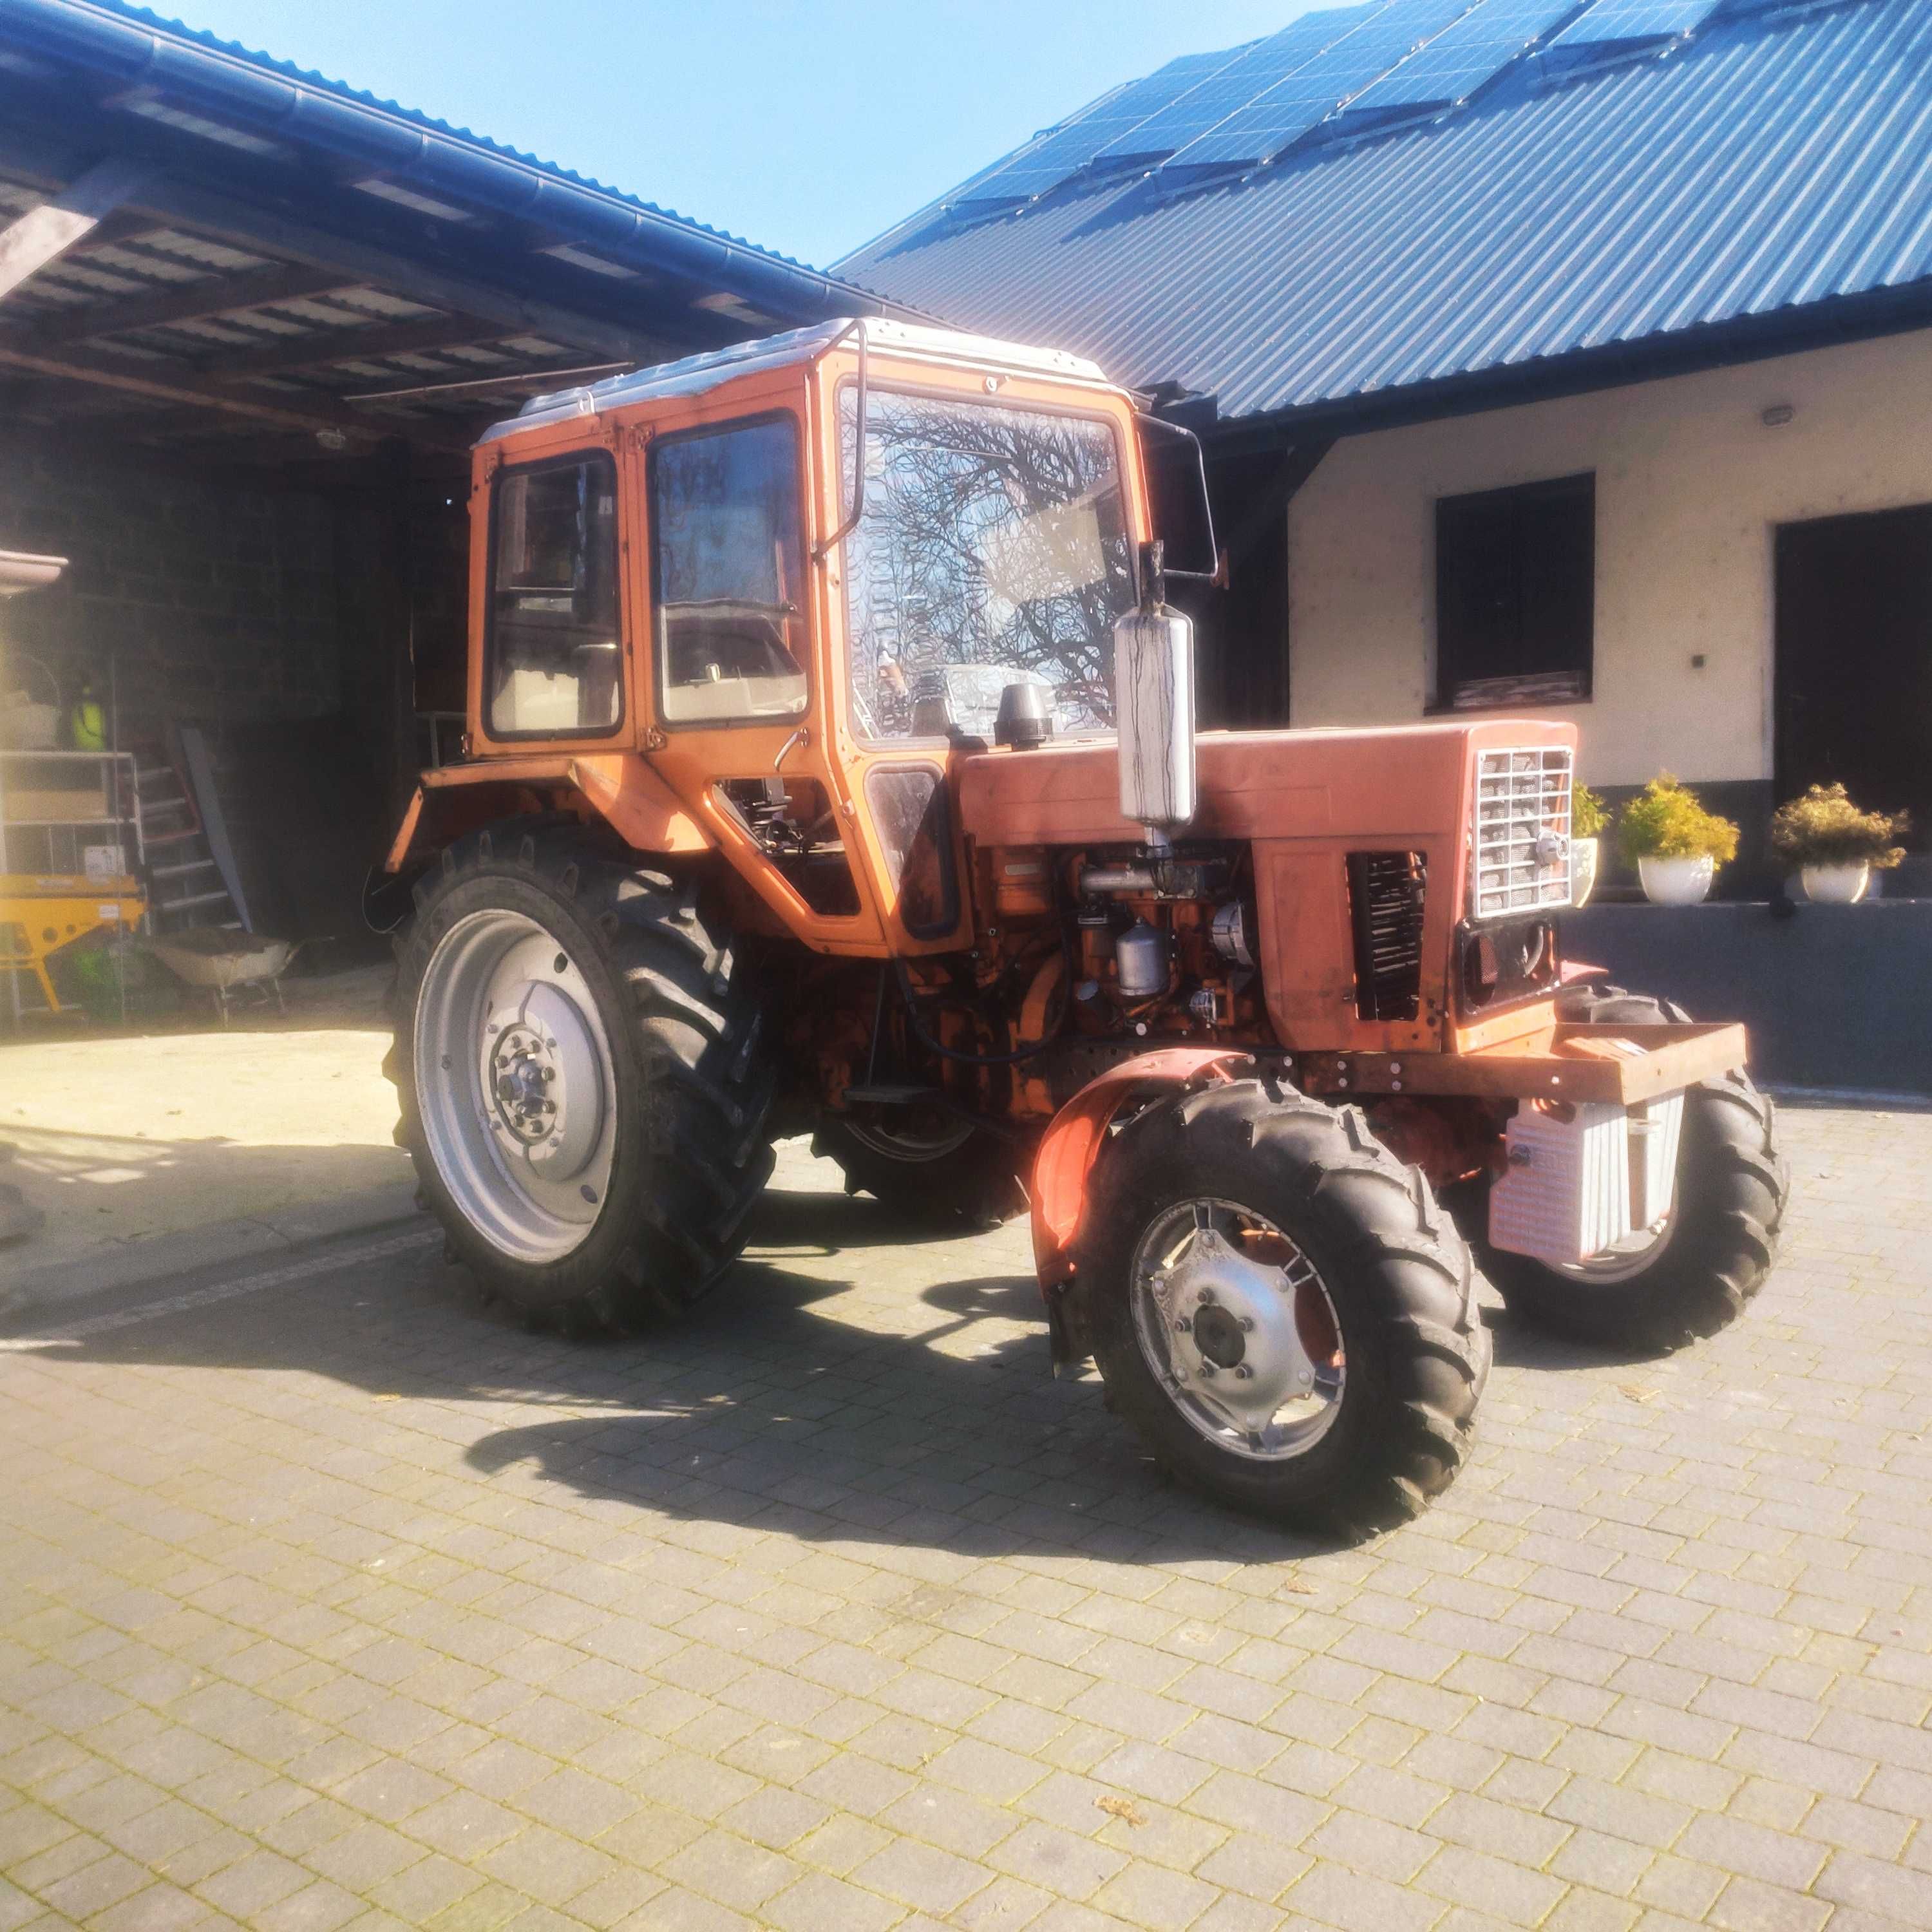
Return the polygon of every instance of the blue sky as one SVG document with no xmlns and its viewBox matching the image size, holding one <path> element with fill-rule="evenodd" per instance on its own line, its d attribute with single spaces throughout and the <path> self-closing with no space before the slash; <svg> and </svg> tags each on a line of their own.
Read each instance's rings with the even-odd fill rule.
<svg viewBox="0 0 1932 1932">
<path fill-rule="evenodd" d="M 147 0 L 160 12 L 448 119 L 822 266 L 1095 94 L 1182 52 L 1232 44 L 1274 30 L 1311 5 L 1306 0 Z"/>
</svg>

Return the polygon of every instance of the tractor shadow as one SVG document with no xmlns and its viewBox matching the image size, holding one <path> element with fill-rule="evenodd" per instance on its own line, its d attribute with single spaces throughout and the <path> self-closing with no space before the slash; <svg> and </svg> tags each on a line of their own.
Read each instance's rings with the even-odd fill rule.
<svg viewBox="0 0 1932 1932">
<path fill-rule="evenodd" d="M 668 1359 L 662 1347 L 639 1361 L 633 1414 L 542 1420 L 484 1435 L 465 1451 L 467 1466 L 488 1476 L 520 1466 L 584 1500 L 781 1532 L 822 1543 L 918 1546 L 986 1558 L 1023 1552 L 1123 1561 L 1280 1563 L 1343 1547 L 1336 1539 L 1291 1534 L 1237 1516 L 1173 1484 L 1107 1408 L 1094 1373 L 1057 1381 L 1051 1374 L 1038 1286 L 1031 1276 L 976 1276 L 926 1286 L 911 1300 L 867 1294 L 853 1283 L 808 1277 L 764 1257 L 740 1264 L 729 1285 L 680 1325 Z"/>
<path fill-rule="evenodd" d="M 779 1187 L 756 1210 L 749 1256 L 685 1317 L 625 1340 L 583 1342 L 528 1330 L 512 1312 L 478 1301 L 464 1270 L 442 1264 L 431 1239 L 374 1268 L 355 1262 L 302 1283 L 50 1345 L 56 1361 L 286 1372 L 338 1384 L 387 1406 L 368 1411 L 370 1426 L 410 1425 L 413 1403 L 446 1440 L 448 1404 L 468 1412 L 456 1473 L 540 1499 L 544 1490 L 676 1519 L 742 1526 L 826 1544 L 925 1549 L 978 1558 L 1025 1553 L 1126 1562 L 1280 1564 L 1342 1548 L 1338 1540 L 1286 1533 L 1228 1512 L 1168 1481 L 1106 1406 L 1098 1376 L 1052 1377 L 1039 1289 L 1026 1264 L 1023 1229 L 934 1237 L 869 1199 Z M 322 1429 L 342 1427 L 340 1390 L 316 1392 Z"/>
<path fill-rule="evenodd" d="M 1668 1352 L 1585 1342 L 1551 1334 L 1493 1301 L 1484 1306 L 1484 1323 L 1490 1332 L 1496 1367 L 1558 1372 L 1626 1366 L 1654 1363 L 1666 1358 Z"/>
</svg>

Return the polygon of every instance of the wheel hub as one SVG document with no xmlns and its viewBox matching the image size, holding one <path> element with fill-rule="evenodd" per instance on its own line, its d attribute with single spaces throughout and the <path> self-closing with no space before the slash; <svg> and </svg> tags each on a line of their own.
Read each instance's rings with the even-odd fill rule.
<svg viewBox="0 0 1932 1932">
<path fill-rule="evenodd" d="M 526 1146 L 535 1147 L 550 1137 L 554 1127 L 562 1125 L 559 1107 L 550 1091 L 557 1077 L 554 1057 L 549 1046 L 535 1030 L 519 1024 L 504 1029 L 490 1057 L 488 1087 L 500 1119 L 509 1133 Z"/>
<path fill-rule="evenodd" d="M 1212 1226 L 1198 1228 L 1182 1255 L 1154 1286 L 1166 1307 L 1175 1341 L 1169 1357 L 1177 1376 L 1247 1430 L 1262 1429 L 1287 1403 L 1313 1391 L 1316 1366 L 1303 1346 L 1295 1319 L 1297 1287 L 1288 1269 L 1248 1258 Z"/>
<path fill-rule="evenodd" d="M 482 1084 L 490 1102 L 489 1124 L 506 1155 L 525 1160 L 541 1178 L 551 1183 L 568 1181 L 583 1171 L 598 1145 L 606 1106 L 602 1054 L 585 1014 L 568 992 L 553 981 L 526 980 L 507 989 L 515 1005 L 506 1018 L 499 1006 L 483 1020 Z"/>
</svg>

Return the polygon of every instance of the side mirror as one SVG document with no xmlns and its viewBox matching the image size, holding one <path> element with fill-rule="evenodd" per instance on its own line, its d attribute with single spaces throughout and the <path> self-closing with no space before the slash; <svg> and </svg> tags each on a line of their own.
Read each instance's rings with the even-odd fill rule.
<svg viewBox="0 0 1932 1932">
<path fill-rule="evenodd" d="M 1191 429 L 1138 410 L 1136 417 L 1144 431 L 1154 431 L 1192 446 L 1192 480 L 1198 484 L 1199 524 L 1204 538 L 1205 568 L 1178 568 L 1168 566 L 1166 575 L 1212 583 L 1220 580 L 1220 554 L 1216 536 L 1205 470 L 1204 452 L 1198 437 Z"/>
</svg>

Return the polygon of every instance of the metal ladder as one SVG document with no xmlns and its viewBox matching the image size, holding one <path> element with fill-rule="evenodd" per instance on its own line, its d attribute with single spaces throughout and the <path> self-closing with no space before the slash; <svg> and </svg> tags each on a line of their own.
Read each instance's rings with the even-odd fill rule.
<svg viewBox="0 0 1932 1932">
<path fill-rule="evenodd" d="M 144 744 L 136 759 L 135 802 L 139 842 L 152 889 L 150 906 L 155 931 L 164 932 L 200 926 L 238 931 L 249 928 L 245 904 L 242 899 L 203 742 L 196 727 L 169 728 L 164 742 Z"/>
</svg>

